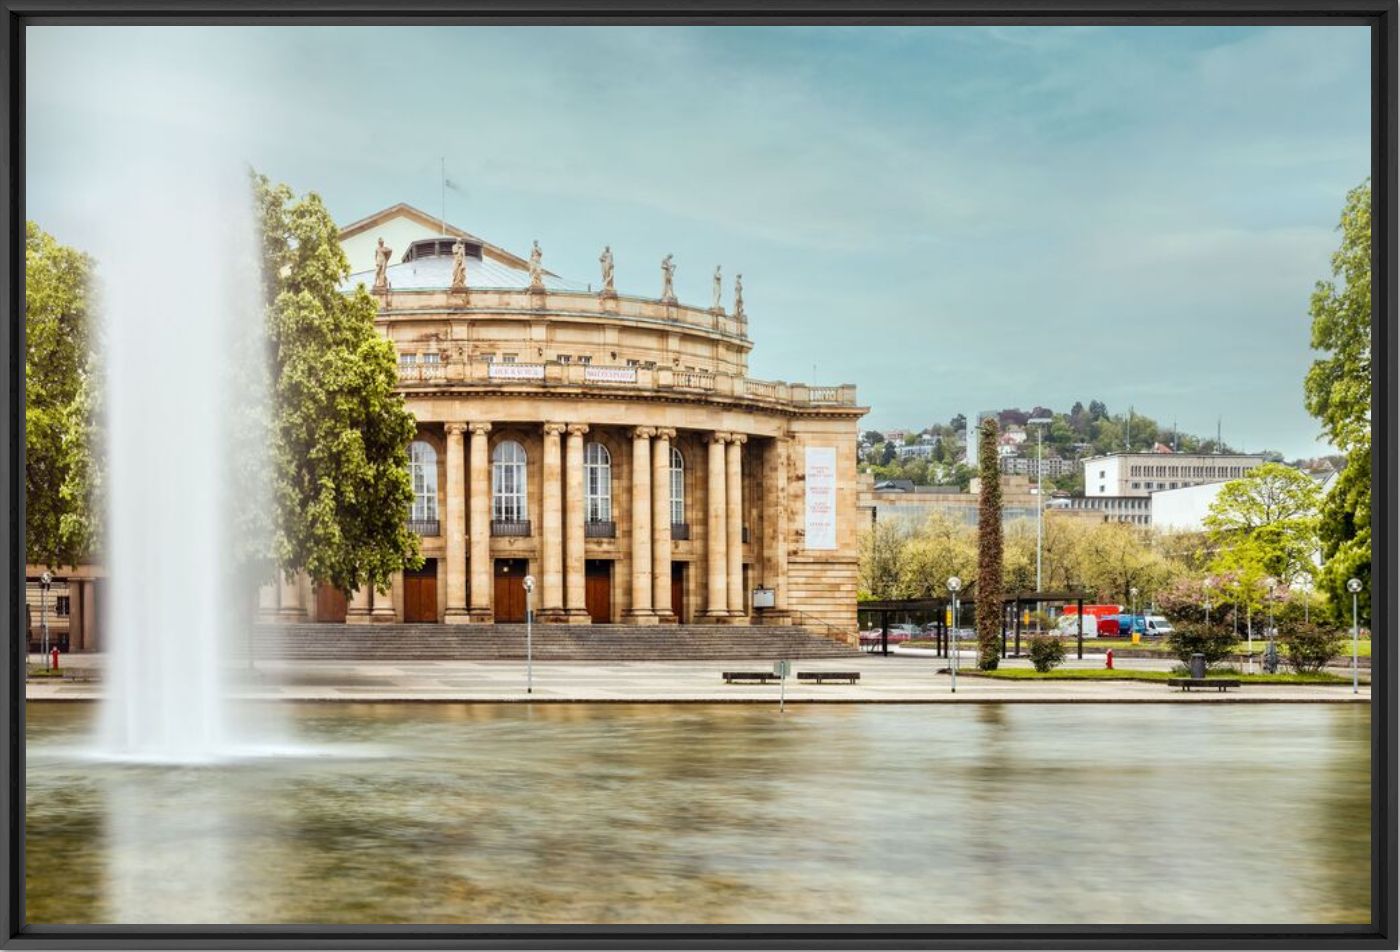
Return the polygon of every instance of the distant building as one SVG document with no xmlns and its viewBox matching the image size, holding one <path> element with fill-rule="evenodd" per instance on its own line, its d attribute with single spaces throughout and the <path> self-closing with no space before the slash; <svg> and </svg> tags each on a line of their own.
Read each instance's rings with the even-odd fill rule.
<svg viewBox="0 0 1400 952">
<path fill-rule="evenodd" d="M 896 445 L 895 450 L 896 456 L 901 459 L 912 458 L 932 459 L 936 445 L 935 443 L 921 443 L 906 445 Z"/>
<path fill-rule="evenodd" d="M 1046 507 L 1047 511 L 1082 517 L 1093 521 L 1106 522 L 1122 522 L 1145 526 L 1151 525 L 1151 496 L 1087 496 L 1047 499 Z"/>
<path fill-rule="evenodd" d="M 1189 532 L 1199 532 L 1204 530 L 1204 519 L 1226 482 L 1216 482 L 1155 491 L 1150 495 L 1151 525 L 1168 531 Z"/>
<path fill-rule="evenodd" d="M 1154 491 L 1192 486 L 1238 478 L 1264 462 L 1266 458 L 1258 455 L 1192 454 L 1154 453 L 1118 453 L 1083 459 L 1085 493 L 1087 497 L 1107 497 L 1148 496 Z"/>
<path fill-rule="evenodd" d="M 1000 470 L 1003 474 L 1028 476 L 1034 479 L 1039 473 L 1043 462 L 1044 475 L 1051 478 L 1072 474 L 1078 462 L 1057 457 L 1047 457 L 1042 461 L 1033 456 L 1009 456 L 999 459 Z"/>
<path fill-rule="evenodd" d="M 979 497 L 977 480 L 973 479 L 968 492 L 962 492 L 955 486 L 935 486 L 917 485 L 908 480 L 872 481 L 858 489 L 858 508 L 864 511 L 871 523 L 896 521 L 912 529 L 926 522 L 931 515 L 938 514 L 965 525 L 974 526 L 978 523 Z M 1021 519 L 1035 519 L 1037 510 L 1034 488 L 1025 476 L 1003 476 L 1001 480 L 1003 496 L 1003 525 Z"/>
</svg>

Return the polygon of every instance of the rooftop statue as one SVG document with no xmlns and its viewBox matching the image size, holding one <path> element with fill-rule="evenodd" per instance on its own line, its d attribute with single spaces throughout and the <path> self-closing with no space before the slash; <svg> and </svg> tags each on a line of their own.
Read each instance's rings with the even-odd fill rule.
<svg viewBox="0 0 1400 952">
<path fill-rule="evenodd" d="M 599 259 L 602 267 L 602 292 L 607 293 L 614 292 L 614 264 L 613 255 L 609 246 L 605 246 L 604 251 Z"/>
<path fill-rule="evenodd" d="M 676 267 L 672 260 L 674 255 L 668 254 L 661 263 L 663 282 L 662 286 L 661 301 L 675 302 L 676 298 L 673 286 L 673 278 Z"/>
<path fill-rule="evenodd" d="M 533 244 L 529 262 L 529 288 L 534 289 L 542 289 L 543 285 L 541 264 L 542 252 L 537 239 Z"/>
<path fill-rule="evenodd" d="M 466 247 L 464 241 L 459 237 L 453 246 L 453 261 L 452 282 L 451 286 L 453 290 L 466 290 Z"/>
<path fill-rule="evenodd" d="M 714 273 L 713 280 L 713 293 L 712 310 L 718 312 L 722 312 L 723 308 L 722 303 L 722 274 L 721 267 L 717 266 Z"/>
<path fill-rule="evenodd" d="M 742 274 L 736 274 L 735 285 L 735 292 L 734 315 L 737 318 L 744 318 L 743 297 Z"/>
<path fill-rule="evenodd" d="M 387 290 L 387 269 L 392 252 L 391 248 L 387 246 L 381 236 L 378 241 L 375 251 L 375 260 L 376 272 L 373 286 L 375 290 Z"/>
</svg>

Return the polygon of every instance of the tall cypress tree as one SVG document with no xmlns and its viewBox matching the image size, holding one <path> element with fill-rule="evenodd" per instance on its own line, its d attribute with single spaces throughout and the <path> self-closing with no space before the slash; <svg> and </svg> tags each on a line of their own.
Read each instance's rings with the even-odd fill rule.
<svg viewBox="0 0 1400 952">
<path fill-rule="evenodd" d="M 997 447 L 998 427 L 996 417 L 990 417 L 982 422 L 979 440 L 979 478 L 978 567 L 975 598 L 980 670 L 995 670 L 998 666 L 1003 587 L 1002 497 Z"/>
<path fill-rule="evenodd" d="M 395 347 L 374 328 L 377 305 L 362 286 L 347 294 L 340 289 L 350 270 L 333 219 L 315 192 L 294 200 L 291 190 L 254 174 L 253 190 L 262 233 L 263 269 L 271 379 L 270 462 L 273 503 L 272 557 L 283 573 L 305 572 L 348 593 L 367 584 L 386 590 L 393 572 L 420 564 L 418 537 L 407 529 L 406 520 L 413 498 L 407 447 L 417 427 L 396 389 L 398 380 Z"/>
</svg>

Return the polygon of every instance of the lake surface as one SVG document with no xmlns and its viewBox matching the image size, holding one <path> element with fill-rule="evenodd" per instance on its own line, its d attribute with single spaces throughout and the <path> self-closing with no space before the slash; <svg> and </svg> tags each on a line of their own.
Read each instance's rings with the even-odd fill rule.
<svg viewBox="0 0 1400 952">
<path fill-rule="evenodd" d="M 94 762 L 79 755 L 98 709 L 85 703 L 28 706 L 27 883 L 30 922 L 351 923 L 961 923 L 1006 922 L 1181 923 L 1365 923 L 1370 915 L 1369 707 L 1360 705 L 793 705 L 784 713 L 758 705 L 290 705 L 295 740 L 311 753 L 217 766 L 161 767 Z"/>
</svg>

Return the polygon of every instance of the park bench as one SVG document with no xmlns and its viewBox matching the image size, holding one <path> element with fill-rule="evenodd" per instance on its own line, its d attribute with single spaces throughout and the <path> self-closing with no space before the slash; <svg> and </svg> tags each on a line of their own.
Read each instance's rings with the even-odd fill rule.
<svg viewBox="0 0 1400 952">
<path fill-rule="evenodd" d="M 724 683 L 747 682 L 767 683 L 777 679 L 778 675 L 772 672 L 752 671 L 727 671 L 722 673 Z"/>
<path fill-rule="evenodd" d="M 822 683 L 829 681 L 843 681 L 853 684 L 860 679 L 860 672 L 814 671 L 798 672 L 797 677 L 799 681 Z"/>
<path fill-rule="evenodd" d="M 1192 687 L 1203 688 L 1214 688 L 1221 692 L 1225 691 L 1229 688 L 1238 688 L 1241 682 L 1235 679 L 1213 678 L 1198 679 L 1192 678 L 1171 678 L 1167 682 L 1170 687 L 1179 687 L 1184 691 L 1189 691 Z"/>
</svg>

